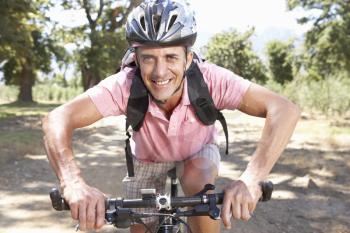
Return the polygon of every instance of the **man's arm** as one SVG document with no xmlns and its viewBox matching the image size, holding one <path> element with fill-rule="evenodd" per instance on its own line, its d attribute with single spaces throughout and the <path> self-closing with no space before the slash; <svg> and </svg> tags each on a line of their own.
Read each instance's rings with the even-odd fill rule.
<svg viewBox="0 0 350 233">
<path fill-rule="evenodd" d="M 228 185 L 225 191 L 225 197 L 222 214 L 223 220 L 226 227 L 230 228 L 230 210 L 234 218 L 248 220 L 251 214 L 254 210 L 261 193 L 259 183 L 266 179 L 272 168 L 285 148 L 293 132 L 300 115 L 300 111 L 297 106 L 285 98 L 267 89 L 256 84 L 252 83 L 244 96 L 242 101 L 238 109 L 243 112 L 253 116 L 265 117 L 266 119 L 262 134 L 257 147 L 247 167 L 237 182 L 233 182 Z"/>
<path fill-rule="evenodd" d="M 51 165 L 55 172 L 58 178 L 65 198 L 70 205 L 72 217 L 79 220 L 81 230 L 96 228 L 97 229 L 103 226 L 104 222 L 104 195 L 98 190 L 87 185 L 82 178 L 80 170 L 75 162 L 72 147 L 72 136 L 74 129 L 83 127 L 91 124 L 102 118 L 102 116 L 97 109 L 87 94 L 82 94 L 73 100 L 53 110 L 42 119 L 42 124 L 44 135 L 44 144 L 47 155 Z"/>
</svg>

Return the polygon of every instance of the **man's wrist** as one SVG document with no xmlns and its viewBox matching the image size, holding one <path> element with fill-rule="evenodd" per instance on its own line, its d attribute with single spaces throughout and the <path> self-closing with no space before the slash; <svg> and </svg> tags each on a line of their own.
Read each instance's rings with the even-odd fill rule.
<svg viewBox="0 0 350 233">
<path fill-rule="evenodd" d="M 85 182 L 81 176 L 80 177 L 80 173 L 78 174 L 77 174 L 72 177 L 73 176 L 67 177 L 67 176 L 63 178 L 60 179 L 60 185 L 62 189 L 66 188 L 68 186 L 74 186 L 78 185 L 85 184 Z"/>
<path fill-rule="evenodd" d="M 242 175 L 237 179 L 243 182 L 247 185 L 257 185 L 266 178 L 263 176 L 246 171 L 242 173 Z"/>
</svg>

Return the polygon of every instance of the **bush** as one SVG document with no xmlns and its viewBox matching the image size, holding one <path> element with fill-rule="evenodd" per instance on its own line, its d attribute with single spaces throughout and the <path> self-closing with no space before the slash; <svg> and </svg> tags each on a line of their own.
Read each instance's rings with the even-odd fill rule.
<svg viewBox="0 0 350 233">
<path fill-rule="evenodd" d="M 40 85 L 35 85 L 33 89 L 33 97 L 34 101 L 41 102 L 57 102 L 62 103 L 60 102 L 65 102 L 73 98 L 79 94 L 83 92 L 82 88 L 67 87 L 63 87 L 53 84 L 55 85 L 48 85 L 38 84 Z"/>
<path fill-rule="evenodd" d="M 37 102 L 49 102 L 62 103 L 67 101 L 73 98 L 79 94 L 83 92 L 82 88 L 68 87 L 62 87 L 54 84 L 50 85 L 38 84 L 33 87 L 33 100 Z M 0 104 L 12 102 L 16 101 L 18 96 L 19 90 L 17 86 L 0 86 Z"/>
<path fill-rule="evenodd" d="M 269 89 L 273 90 L 285 96 L 297 104 L 306 112 L 316 112 L 321 113 L 327 116 L 332 116 L 334 115 L 342 117 L 350 113 L 350 92 L 350 78 L 341 78 L 335 77 L 333 78 L 329 78 L 322 80 L 308 80 L 300 78 L 288 83 L 283 86 L 271 80 L 268 81 L 266 85 Z"/>
<path fill-rule="evenodd" d="M 0 104 L 5 103 L 7 103 L 12 102 L 16 100 L 19 92 L 19 90 L 17 86 L 13 86 L 9 85 L 10 86 L 0 85 Z"/>
</svg>

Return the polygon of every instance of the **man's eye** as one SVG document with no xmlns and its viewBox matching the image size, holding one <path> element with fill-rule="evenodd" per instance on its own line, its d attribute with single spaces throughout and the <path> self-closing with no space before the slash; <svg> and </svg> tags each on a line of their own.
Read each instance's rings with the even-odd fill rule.
<svg viewBox="0 0 350 233">
<path fill-rule="evenodd" d="M 168 61 L 177 61 L 177 57 L 175 56 L 169 56 L 168 59 Z"/>
<path fill-rule="evenodd" d="M 143 60 L 144 63 L 149 63 L 153 61 L 154 60 L 150 57 L 144 57 Z"/>
</svg>

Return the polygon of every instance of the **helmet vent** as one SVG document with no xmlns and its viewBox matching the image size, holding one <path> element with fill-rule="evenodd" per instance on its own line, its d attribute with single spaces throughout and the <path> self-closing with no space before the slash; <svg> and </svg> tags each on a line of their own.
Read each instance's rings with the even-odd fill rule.
<svg viewBox="0 0 350 233">
<path fill-rule="evenodd" d="M 172 15 L 172 16 L 169 23 L 167 31 L 168 30 L 173 26 L 173 25 L 177 18 L 177 15 Z"/>
<path fill-rule="evenodd" d="M 153 21 L 154 30 L 157 34 L 158 33 L 160 25 L 160 21 L 161 17 L 160 15 L 153 15 L 152 19 Z"/>
<path fill-rule="evenodd" d="M 145 22 L 145 18 L 143 15 L 140 19 L 140 22 L 142 27 L 145 32 L 146 30 Z"/>
</svg>

